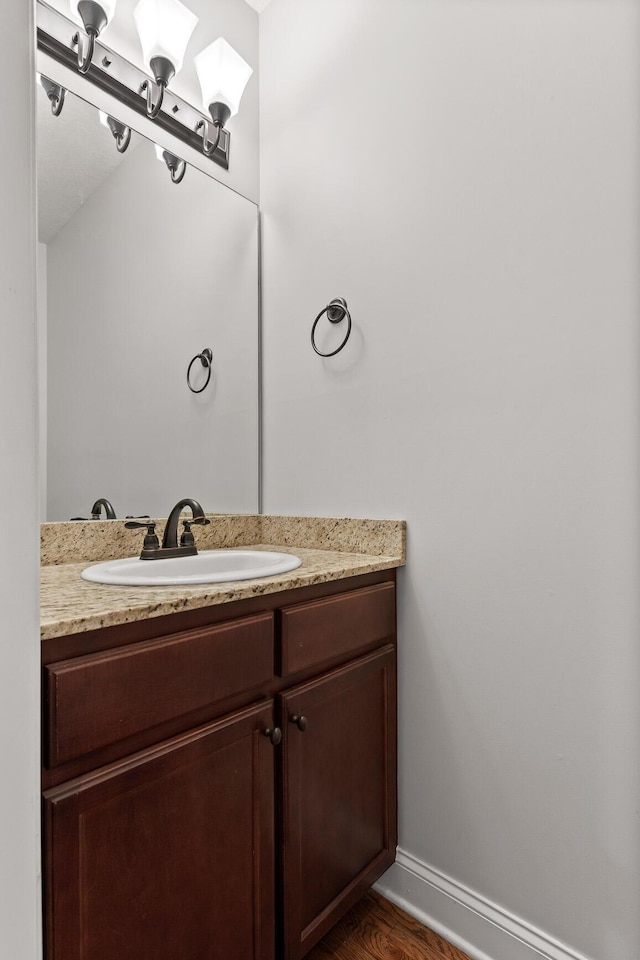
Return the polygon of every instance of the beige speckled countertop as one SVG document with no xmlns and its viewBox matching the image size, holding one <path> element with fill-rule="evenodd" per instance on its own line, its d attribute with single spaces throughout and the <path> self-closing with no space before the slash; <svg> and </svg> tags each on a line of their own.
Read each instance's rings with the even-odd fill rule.
<svg viewBox="0 0 640 960">
<path fill-rule="evenodd" d="M 81 572 L 90 562 L 136 554 L 130 547 L 130 531 L 124 531 L 121 521 L 43 525 L 43 565 L 41 569 L 41 639 L 47 639 L 277 592 L 402 566 L 405 561 L 405 525 L 403 521 L 385 521 L 265 517 L 214 518 L 205 537 L 197 537 L 200 549 L 227 547 L 273 550 L 295 554 L 302 560 L 302 565 L 289 573 L 246 581 L 178 587 L 128 587 L 91 583 L 81 579 Z M 67 562 L 80 557 L 82 562 Z M 264 533 L 271 534 L 267 543 Z"/>
</svg>

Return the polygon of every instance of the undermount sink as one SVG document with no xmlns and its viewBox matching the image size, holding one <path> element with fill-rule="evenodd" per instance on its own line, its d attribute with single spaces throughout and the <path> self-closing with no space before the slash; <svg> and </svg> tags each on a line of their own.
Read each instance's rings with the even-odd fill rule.
<svg viewBox="0 0 640 960">
<path fill-rule="evenodd" d="M 184 585 L 214 583 L 253 579 L 285 573 L 297 568 L 302 563 L 298 557 L 288 554 L 265 551 L 227 549 L 202 551 L 193 556 L 154 560 L 142 560 L 137 557 L 106 561 L 91 566 L 82 571 L 82 576 L 85 580 L 105 584 L 144 586 Z"/>
</svg>

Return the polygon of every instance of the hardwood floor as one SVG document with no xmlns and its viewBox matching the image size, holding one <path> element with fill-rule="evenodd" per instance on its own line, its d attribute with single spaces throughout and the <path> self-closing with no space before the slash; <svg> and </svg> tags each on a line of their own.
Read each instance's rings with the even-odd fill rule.
<svg viewBox="0 0 640 960">
<path fill-rule="evenodd" d="M 471 960 L 468 956 L 375 892 L 371 890 L 307 956 L 305 960 Z"/>
</svg>

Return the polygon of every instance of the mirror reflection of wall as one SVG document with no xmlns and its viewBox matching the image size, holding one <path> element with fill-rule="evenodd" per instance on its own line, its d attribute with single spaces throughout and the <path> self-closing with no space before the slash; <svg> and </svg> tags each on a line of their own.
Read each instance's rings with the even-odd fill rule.
<svg viewBox="0 0 640 960">
<path fill-rule="evenodd" d="M 118 154 L 111 132 L 99 123 L 96 108 L 69 93 L 62 114 L 53 118 L 46 96 L 39 96 L 38 161 L 40 342 L 43 355 L 41 386 L 43 476 L 43 519 L 52 521 L 87 515 L 98 496 L 110 499 L 119 518 L 129 514 L 163 516 L 183 496 L 196 496 L 207 510 L 219 512 L 256 512 L 258 508 L 258 235 L 256 205 L 190 166 L 181 184 L 172 184 L 165 162 L 158 162 L 153 144 L 135 133 L 126 154 Z M 189 361 L 208 346 L 213 352 L 213 376 L 202 394 L 190 393 L 185 379 Z M 197 365 L 192 372 L 199 386 Z"/>
</svg>

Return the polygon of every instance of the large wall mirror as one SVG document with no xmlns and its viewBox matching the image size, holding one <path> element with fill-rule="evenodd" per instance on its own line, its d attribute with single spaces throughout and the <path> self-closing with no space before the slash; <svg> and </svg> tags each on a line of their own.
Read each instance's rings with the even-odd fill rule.
<svg viewBox="0 0 640 960">
<path fill-rule="evenodd" d="M 118 153 L 111 130 L 100 123 L 97 108 L 68 92 L 61 116 L 53 117 L 45 92 L 38 89 L 39 322 L 41 350 L 42 520 L 59 521 L 88 516 L 95 499 L 105 497 L 113 504 L 118 519 L 130 515 L 166 516 L 173 503 L 185 496 L 197 497 L 207 510 L 217 512 L 258 512 L 258 425 L 259 421 L 258 334 L 258 214 L 256 205 L 190 165 L 181 184 L 173 184 L 165 162 L 157 159 L 154 144 L 134 132 L 126 153 Z M 201 393 L 190 392 L 186 378 L 189 362 L 207 347 L 213 352 L 211 381 Z M 199 389 L 207 372 L 200 360 L 192 366 L 193 387 Z"/>
</svg>

